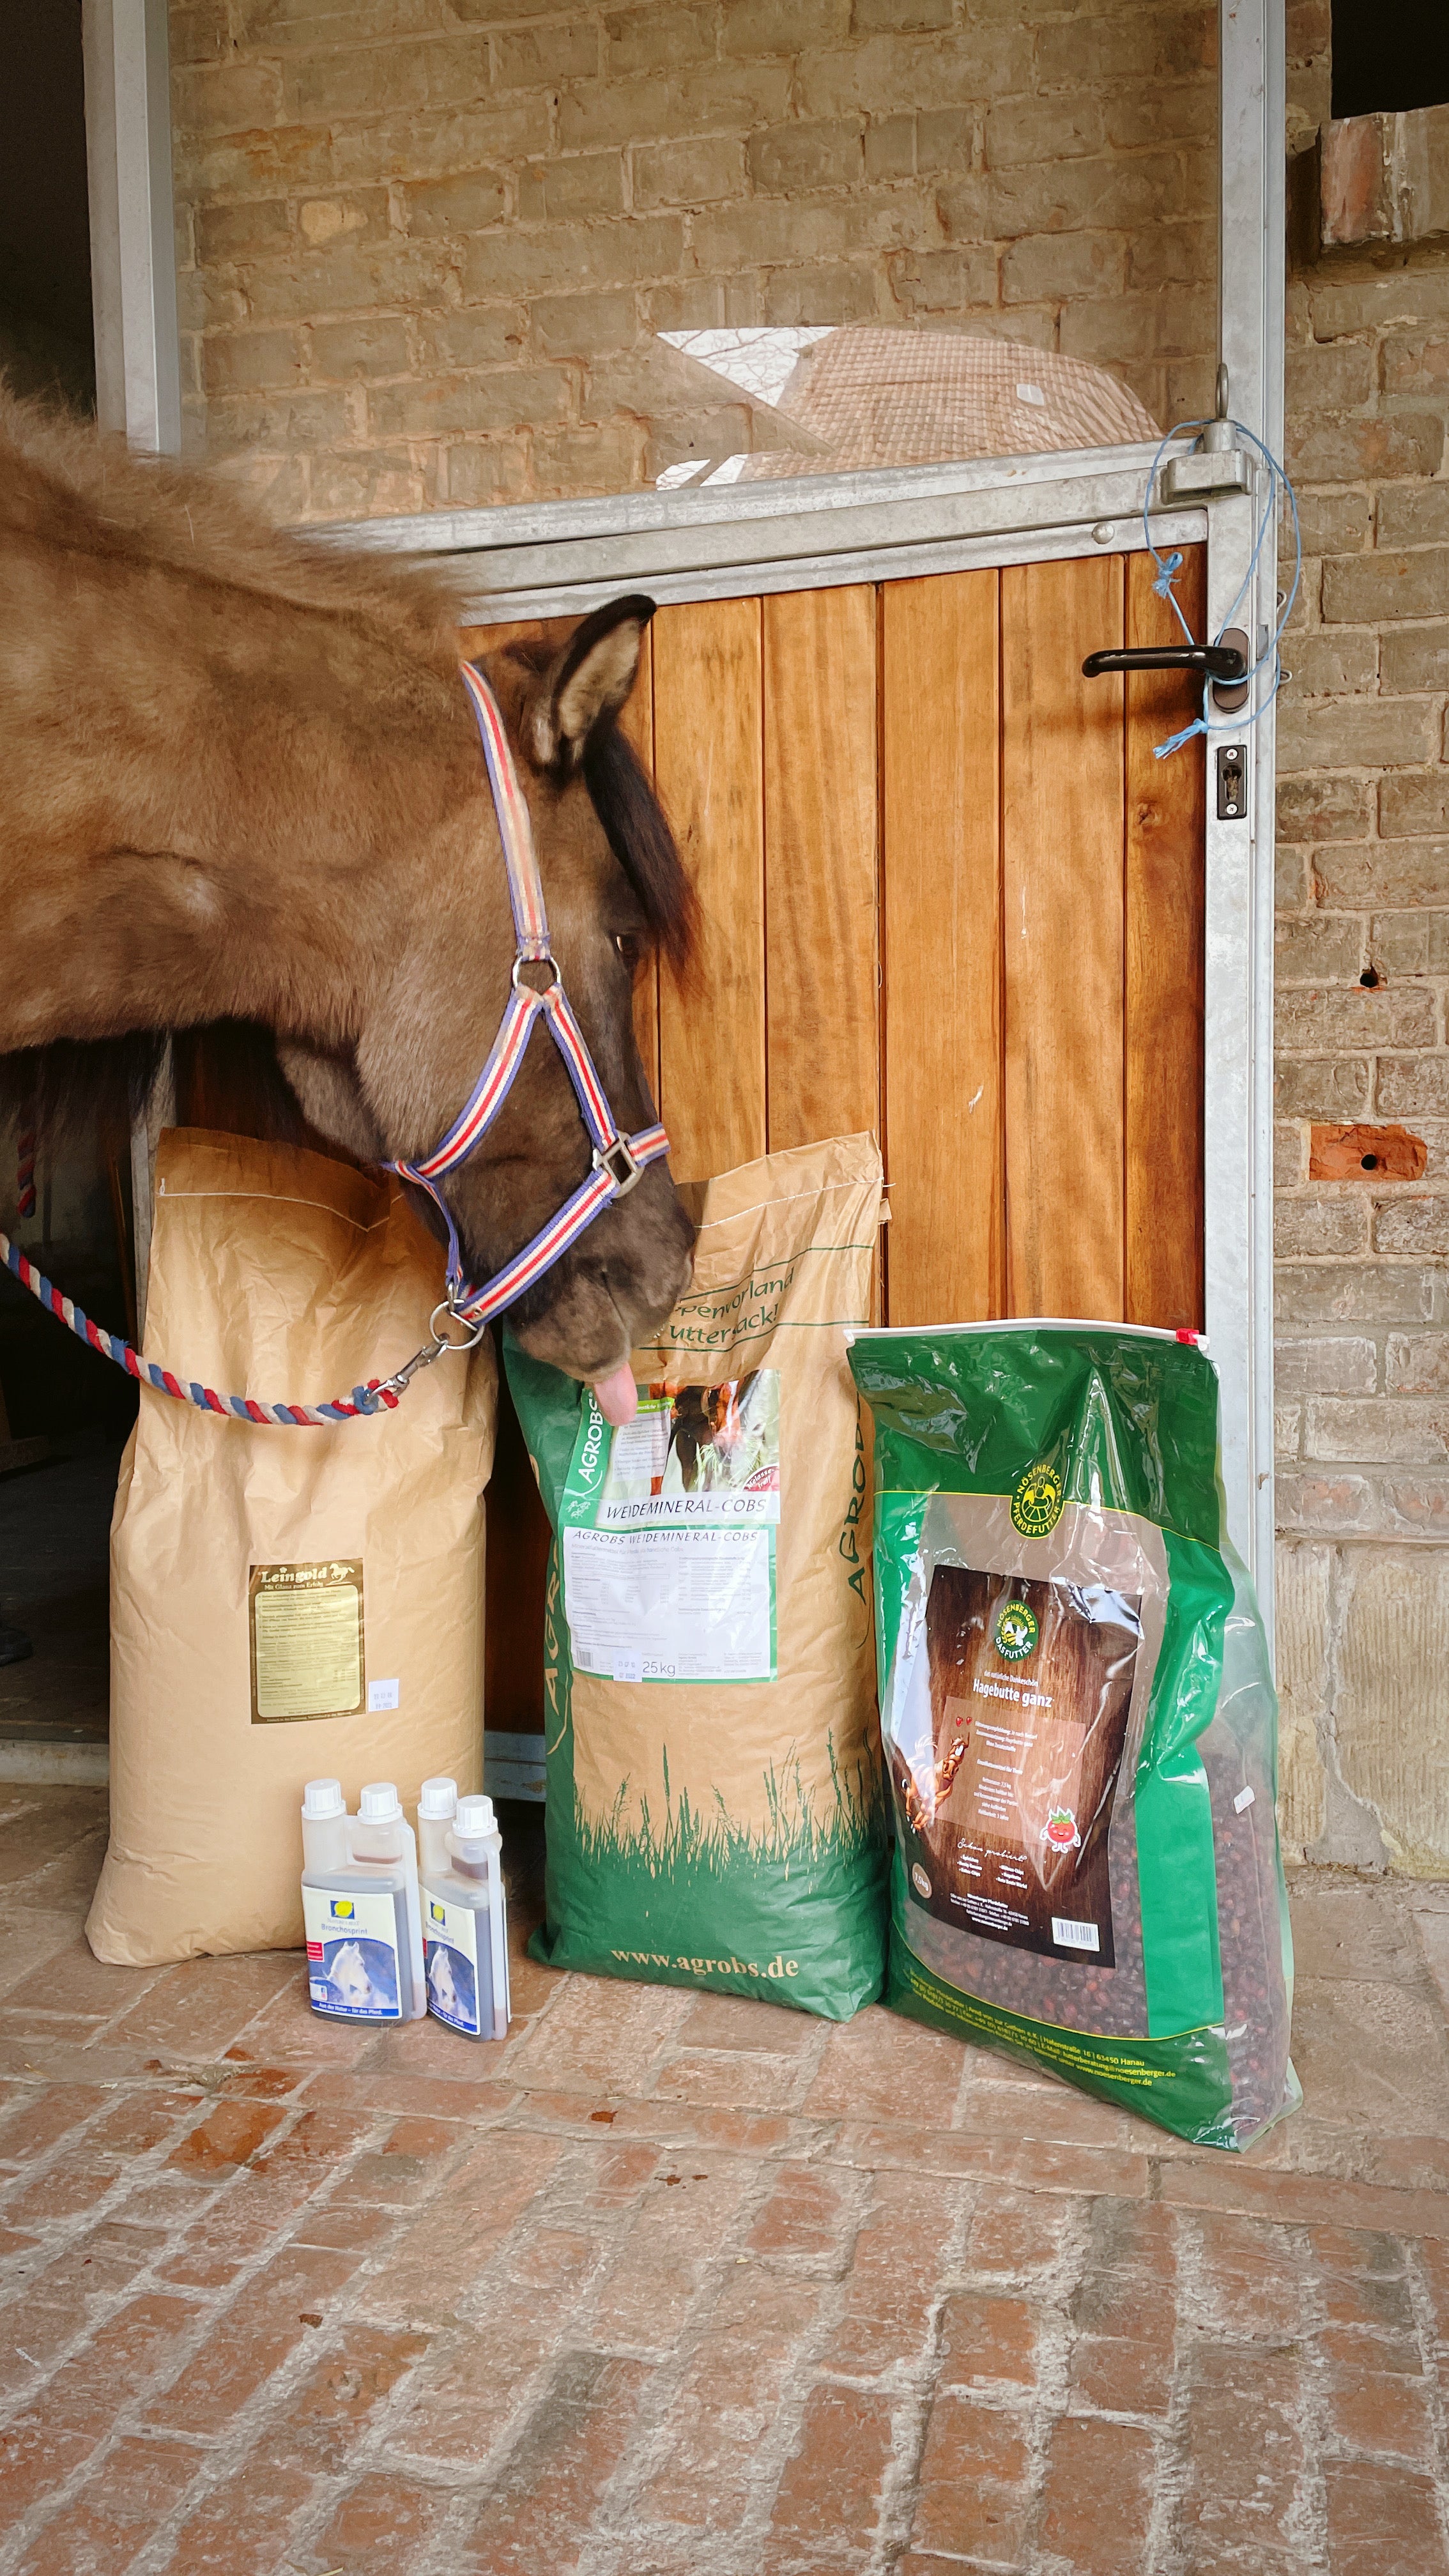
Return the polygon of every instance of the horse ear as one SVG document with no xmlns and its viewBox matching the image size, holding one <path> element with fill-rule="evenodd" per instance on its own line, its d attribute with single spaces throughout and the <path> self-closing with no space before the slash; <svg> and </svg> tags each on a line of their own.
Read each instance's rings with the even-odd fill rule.
<svg viewBox="0 0 1449 2576">
<path fill-rule="evenodd" d="M 581 622 L 546 680 L 533 710 L 531 727 L 534 753 L 541 767 L 574 766 L 596 726 L 613 718 L 628 698 L 637 673 L 644 628 L 654 614 L 655 603 L 643 595 L 629 595 L 599 608 Z"/>
</svg>

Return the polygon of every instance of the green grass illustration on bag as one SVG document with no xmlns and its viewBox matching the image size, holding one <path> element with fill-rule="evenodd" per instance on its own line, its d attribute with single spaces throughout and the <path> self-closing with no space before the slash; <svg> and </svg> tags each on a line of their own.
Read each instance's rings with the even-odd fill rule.
<svg viewBox="0 0 1449 2576">
<path fill-rule="evenodd" d="M 1276 1703 L 1252 1584 L 1223 1533 L 1217 1467 L 1217 1379 L 1204 1352 L 1166 1333 L 1109 1325 L 1034 1322 L 859 1334 L 849 1356 L 876 1423 L 875 1561 L 882 1723 L 896 1818 L 888 2002 L 931 2026 L 1007 2050 L 1201 2143 L 1242 2148 L 1300 2097 L 1288 2054 L 1292 1969 L 1276 1822 Z"/>
<path fill-rule="evenodd" d="M 884 1816 L 865 1557 L 866 1456 L 844 1334 L 867 1313 L 881 1197 L 879 1153 L 866 1136 L 782 1153 L 713 1180 L 693 1194 L 699 1234 L 694 1281 L 655 1345 L 634 1354 L 639 1413 L 621 1432 L 604 1423 L 590 1391 L 507 1345 L 508 1377 L 554 1532 L 546 1619 L 547 1924 L 535 1952 L 553 1965 L 760 1996 L 842 2019 L 879 1994 L 884 1969 Z"/>
</svg>

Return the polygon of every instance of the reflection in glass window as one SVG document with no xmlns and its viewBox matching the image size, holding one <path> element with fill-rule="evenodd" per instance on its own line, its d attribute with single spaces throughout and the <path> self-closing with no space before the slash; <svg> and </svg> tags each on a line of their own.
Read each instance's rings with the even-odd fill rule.
<svg viewBox="0 0 1449 2576">
<path fill-rule="evenodd" d="M 1035 454 L 1156 440 L 1160 429 L 1135 395 L 1105 370 L 1087 362 L 992 337 L 861 324 L 842 327 L 710 329 L 659 334 L 685 370 L 703 368 L 743 397 L 751 444 L 725 453 L 687 455 L 665 466 L 654 478 L 661 489 L 1022 454 Z M 738 404 L 724 415 L 737 429 L 742 417 Z"/>
</svg>

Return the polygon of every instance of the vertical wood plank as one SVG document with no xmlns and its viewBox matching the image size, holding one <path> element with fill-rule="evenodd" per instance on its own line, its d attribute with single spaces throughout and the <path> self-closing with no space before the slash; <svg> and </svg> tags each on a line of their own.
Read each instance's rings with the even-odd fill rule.
<svg viewBox="0 0 1449 2576">
<path fill-rule="evenodd" d="M 672 1140 L 671 1167 L 679 1178 L 701 1179 L 759 1156 L 766 1150 L 765 939 L 760 610 L 758 598 L 665 607 L 654 620 L 654 742 L 656 785 L 700 903 L 698 953 L 682 981 L 662 968 L 659 999 L 660 1109 Z"/>
<path fill-rule="evenodd" d="M 1127 1320 L 1201 1330 L 1203 1319 L 1203 1010 L 1206 783 L 1199 740 L 1159 762 L 1152 747 L 1191 721 L 1201 708 L 1201 686 L 1176 674 L 1129 675 L 1126 691 L 1125 1200 Z M 1170 644 L 1183 640 L 1170 604 L 1153 593 L 1154 560 L 1144 552 L 1127 558 L 1126 637 L 1129 645 Z M 1176 592 L 1195 636 L 1206 632 L 1206 549 L 1187 549 Z"/>
<path fill-rule="evenodd" d="M 1008 1299 L 1010 1313 L 1120 1319 L 1124 1316 L 1123 1101 L 1124 798 L 1122 684 L 1118 677 L 1082 678 L 1083 656 L 1123 637 L 1125 588 L 1120 557 L 1008 567 L 1002 573 L 1002 785 Z"/>
<path fill-rule="evenodd" d="M 769 1145 L 772 1151 L 847 1132 L 879 1129 L 876 593 L 869 585 L 771 595 L 763 603 Z"/>
<path fill-rule="evenodd" d="M 882 590 L 884 1109 L 891 1217 L 887 1241 L 890 1322 L 894 1324 L 975 1320 L 1003 1312 L 1005 1285 L 1000 983 L 998 574 L 984 570 L 888 584 Z"/>
</svg>

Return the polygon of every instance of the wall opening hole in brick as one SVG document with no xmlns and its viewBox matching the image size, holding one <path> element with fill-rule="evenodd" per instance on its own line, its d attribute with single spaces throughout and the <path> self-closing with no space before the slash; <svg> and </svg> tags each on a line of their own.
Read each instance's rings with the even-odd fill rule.
<svg viewBox="0 0 1449 2576">
<path fill-rule="evenodd" d="M 1378 1168 L 1378 1157 L 1373 1154 L 1368 1154 L 1362 1157 L 1361 1167 L 1366 1171 L 1371 1171 Z"/>
<path fill-rule="evenodd" d="M 1379 984 L 1381 979 L 1376 967 L 1370 966 L 1361 972 L 1359 980 L 1362 986 L 1375 989 Z"/>
</svg>

